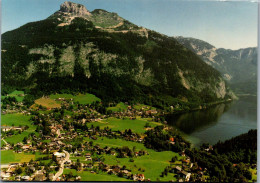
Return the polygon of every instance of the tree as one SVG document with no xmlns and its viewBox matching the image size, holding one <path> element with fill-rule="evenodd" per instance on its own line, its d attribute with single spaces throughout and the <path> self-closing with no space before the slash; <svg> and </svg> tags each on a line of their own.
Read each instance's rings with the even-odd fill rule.
<svg viewBox="0 0 260 183">
<path fill-rule="evenodd" d="M 137 151 L 136 150 L 136 146 L 133 146 L 133 152 Z"/>
<path fill-rule="evenodd" d="M 178 157 L 177 159 L 177 156 L 173 156 L 175 157 L 172 157 L 171 162 L 173 162 L 177 161 Z"/>
<path fill-rule="evenodd" d="M 73 176 L 73 174 L 71 170 L 69 174 L 68 173 L 68 178 L 72 178 Z"/>
<path fill-rule="evenodd" d="M 2 101 L 2 103 L 6 105 L 7 104 L 12 105 L 13 103 L 17 103 L 17 99 L 14 97 L 13 97 L 7 96 L 9 97 L 5 97 Z"/>
<path fill-rule="evenodd" d="M 134 159 L 132 158 L 130 158 L 129 162 L 134 162 Z"/>
<path fill-rule="evenodd" d="M 23 100 L 24 104 L 28 106 L 30 106 L 34 104 L 34 100 L 38 97 L 29 94 L 27 96 L 26 94 Z"/>
<path fill-rule="evenodd" d="M 24 137 L 23 142 L 25 145 L 27 143 L 28 137 Z"/>
<path fill-rule="evenodd" d="M 93 141 L 90 141 L 89 144 L 92 148 L 93 145 Z"/>
<path fill-rule="evenodd" d="M 209 147 L 209 143 L 203 143 L 200 147 L 201 150 L 207 149 Z"/>
<path fill-rule="evenodd" d="M 119 177 L 123 177 L 123 175 L 124 175 L 122 171 L 121 170 L 118 174 Z"/>
<path fill-rule="evenodd" d="M 15 170 L 16 174 L 20 175 L 18 174 L 21 174 L 23 172 L 21 167 L 19 167 Z"/>
<path fill-rule="evenodd" d="M 146 128 L 150 128 L 152 126 L 147 122 L 144 127 Z"/>
</svg>

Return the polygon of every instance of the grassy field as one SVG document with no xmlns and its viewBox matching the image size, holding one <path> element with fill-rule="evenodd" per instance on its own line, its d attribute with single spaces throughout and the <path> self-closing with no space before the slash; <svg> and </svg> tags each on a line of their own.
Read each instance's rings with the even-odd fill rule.
<svg viewBox="0 0 260 183">
<path fill-rule="evenodd" d="M 107 111 L 110 110 L 114 112 L 124 111 L 127 110 L 127 105 L 126 105 L 122 102 L 118 103 L 116 106 L 112 107 L 109 107 L 108 106 Z"/>
<path fill-rule="evenodd" d="M 99 144 L 102 147 L 108 146 L 111 147 L 120 147 L 127 146 L 132 149 L 135 145 L 136 149 L 137 150 L 141 150 L 141 149 L 145 150 L 149 150 L 151 149 L 146 149 L 146 147 L 141 143 L 134 142 L 130 141 L 128 141 L 121 139 L 111 139 L 104 137 L 99 137 L 98 139 L 93 141 L 94 140 L 92 140 L 95 144 Z M 88 141 L 92 141 L 88 139 L 90 138 L 84 138 Z"/>
<path fill-rule="evenodd" d="M 90 104 L 97 101 L 101 101 L 101 99 L 92 94 L 87 93 L 85 94 L 79 94 L 75 96 L 70 94 L 56 94 L 50 95 L 50 98 L 53 99 L 64 98 L 68 99 L 72 98 L 75 102 L 79 102 L 81 104 Z"/>
<path fill-rule="evenodd" d="M 107 127 L 107 126 L 113 130 L 118 130 L 123 131 L 126 129 L 130 129 L 134 132 L 140 133 L 144 133 L 145 131 L 144 125 L 148 122 L 147 119 L 139 118 L 138 118 L 135 120 L 128 119 L 128 118 L 123 120 L 123 119 L 112 118 L 108 118 L 108 119 L 97 122 L 90 123 L 93 124 L 95 126 L 100 126 L 100 128 L 102 128 Z M 148 123 L 152 126 L 150 127 L 154 127 L 158 125 L 161 125 L 161 123 L 154 122 L 150 122 Z"/>
<path fill-rule="evenodd" d="M 27 136 L 35 130 L 31 130 L 29 131 L 27 130 L 23 132 L 20 134 L 14 135 L 10 137 L 4 139 L 9 143 L 14 143 L 15 144 L 19 142 L 23 142 L 21 141 L 25 138 L 23 137 L 29 137 Z"/>
<path fill-rule="evenodd" d="M 168 175 L 163 177 L 161 177 L 160 176 L 159 181 L 175 182 L 177 182 L 177 179 L 173 176 L 177 175 L 173 173 L 168 173 Z"/>
<path fill-rule="evenodd" d="M 9 96 L 12 97 L 15 97 L 19 103 L 20 102 L 23 101 L 24 95 L 23 97 L 24 93 L 23 91 L 18 91 L 16 90 L 11 93 L 7 95 Z M 2 100 L 7 96 L 1 96 L 1 100 Z"/>
<path fill-rule="evenodd" d="M 31 154 L 27 153 L 16 153 L 11 150 L 7 150 L 9 151 L 1 151 L 1 164 L 13 163 L 28 162 L 32 159 L 33 160 L 35 159 L 36 155 Z"/>
<path fill-rule="evenodd" d="M 21 142 L 24 138 L 25 137 L 29 135 L 30 133 L 35 132 L 36 126 L 32 125 L 30 121 L 29 122 L 30 116 L 26 116 L 22 114 L 16 113 L 13 114 L 6 114 L 1 116 L 1 125 L 4 126 L 13 126 L 11 125 L 17 126 L 21 125 L 22 126 L 28 125 L 29 127 L 29 128 L 20 134 L 14 135 L 10 137 L 4 139 L 9 143 L 16 143 Z"/>
<path fill-rule="evenodd" d="M 153 107 L 143 104 L 136 104 L 136 106 L 135 104 L 133 108 L 139 110 L 143 108 L 149 110 L 154 110 L 157 108 Z"/>
<path fill-rule="evenodd" d="M 92 94 L 90 94 L 86 93 L 88 94 L 83 95 L 85 94 L 80 94 L 74 97 L 74 101 L 77 102 L 79 102 L 81 104 L 90 104 L 97 101 L 101 101 L 101 99 Z"/>
<path fill-rule="evenodd" d="M 3 115 L 2 113 L 1 118 L 1 125 L 4 126 L 4 125 L 9 126 L 13 126 L 11 125 L 17 126 L 21 125 L 22 126 L 28 125 L 30 128 L 30 126 L 32 127 L 30 120 L 29 122 L 30 116 L 22 115 L 24 114 L 15 113 L 13 114 L 7 114 Z"/>
<path fill-rule="evenodd" d="M 49 109 L 55 108 L 59 108 L 62 106 L 55 101 L 55 100 L 48 98 L 40 98 L 36 100 L 35 99 L 35 104 L 44 106 L 45 107 Z"/>
<path fill-rule="evenodd" d="M 46 154 L 42 154 L 39 152 L 34 153 L 36 154 L 28 153 L 23 153 L 25 152 L 19 153 L 15 153 L 14 151 L 10 150 L 6 151 L 1 151 L 1 163 L 4 164 L 18 162 L 29 162 L 31 159 L 34 160 L 37 158 L 47 156 Z"/>
<path fill-rule="evenodd" d="M 5 143 L 2 139 L 1 141 L 1 146 L 2 148 Z"/>
<path fill-rule="evenodd" d="M 108 155 L 104 155 L 105 161 L 105 163 L 112 165 L 119 165 L 123 166 L 124 165 L 132 170 L 132 173 L 142 173 L 144 174 L 146 178 L 150 178 L 152 181 L 156 181 L 157 178 L 160 177 L 161 173 L 164 169 L 165 167 L 170 165 L 170 163 L 169 162 L 174 155 L 178 155 L 176 153 L 168 151 L 162 152 L 148 151 L 149 155 L 142 156 L 140 157 L 134 158 L 134 162 L 130 162 L 128 158 L 117 158 L 114 156 Z M 141 168 L 144 172 L 138 170 Z M 172 179 L 166 179 L 168 180 L 166 181 L 170 180 Z"/>
<path fill-rule="evenodd" d="M 178 153 L 170 152 L 172 151 L 157 152 L 151 149 L 147 149 L 143 144 L 135 142 L 127 141 L 120 139 L 118 139 L 98 138 L 98 139 L 94 141 L 93 140 L 94 144 L 98 144 L 102 147 L 108 146 L 111 147 L 119 147 L 128 146 L 131 150 L 135 146 L 137 151 L 138 150 L 142 150 L 141 149 L 146 151 L 150 154 L 148 155 L 142 156 L 135 158 L 134 157 L 134 162 L 130 162 L 128 158 L 116 158 L 115 156 L 109 155 L 102 155 L 105 159 L 105 163 L 109 164 L 110 165 L 121 165 L 121 166 L 125 165 L 126 167 L 131 169 L 133 173 L 142 173 L 144 174 L 146 178 L 150 178 L 152 181 L 156 181 L 159 176 L 166 166 L 170 165 L 170 161 L 172 157 L 176 156 L 180 159 L 181 158 Z M 172 176 L 168 175 L 167 177 L 163 178 L 163 180 L 166 179 L 167 181 L 176 179 Z M 146 170 L 143 172 L 139 171 L 140 168 Z"/>
<path fill-rule="evenodd" d="M 129 107 L 122 102 L 118 103 L 116 106 L 112 107 L 108 107 L 107 110 L 110 110 L 114 112 L 118 112 L 127 110 L 127 107 Z M 150 110 L 152 109 L 153 110 L 157 108 L 153 107 L 143 104 L 137 104 L 133 106 L 133 108 L 139 110 L 143 108 L 145 109 L 143 110 Z"/>
<path fill-rule="evenodd" d="M 76 97 L 71 94 L 53 94 L 51 95 L 50 96 L 51 100 L 52 99 L 64 98 L 68 99 Z"/>
<path fill-rule="evenodd" d="M 63 175 L 64 174 L 69 174 L 71 171 L 75 177 L 75 175 L 81 176 L 81 181 L 130 181 L 130 180 L 123 178 L 118 177 L 114 175 L 109 175 L 105 173 L 102 172 L 102 173 L 97 174 L 91 173 L 88 171 L 77 171 L 74 169 L 64 169 Z"/>
</svg>

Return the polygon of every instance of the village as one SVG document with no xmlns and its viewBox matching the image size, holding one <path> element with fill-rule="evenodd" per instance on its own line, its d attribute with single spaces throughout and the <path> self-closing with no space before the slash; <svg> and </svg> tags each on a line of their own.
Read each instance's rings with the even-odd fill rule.
<svg viewBox="0 0 260 183">
<path fill-rule="evenodd" d="M 172 129 L 162 117 L 163 112 L 154 108 L 145 106 L 137 109 L 132 105 L 125 103 L 127 110 L 111 111 L 102 112 L 104 109 L 101 102 L 84 105 L 75 102 L 71 99 L 59 98 L 55 100 L 61 103 L 61 108 L 47 108 L 43 106 L 32 107 L 25 110 L 23 103 L 16 103 L 9 105 L 2 111 L 2 115 L 17 113 L 30 117 L 30 121 L 33 126 L 36 126 L 35 131 L 24 137 L 22 141 L 17 143 L 9 143 L 4 139 L 23 132 L 29 128 L 28 126 L 2 126 L 2 151 L 12 151 L 18 154 L 39 154 L 38 158 L 32 159 L 28 162 L 12 163 L 5 164 L 1 166 L 1 180 L 10 181 L 85 181 L 84 176 L 79 176 L 86 172 L 95 175 L 115 176 L 123 180 L 142 181 L 152 181 L 151 177 L 147 176 L 145 168 L 139 168 L 135 165 L 130 165 L 146 157 L 148 158 L 152 154 L 157 152 L 147 149 L 144 145 L 147 137 L 145 132 L 152 130 L 159 125 L 166 132 Z M 193 180 L 205 181 L 207 170 L 200 167 L 187 156 L 184 149 L 183 151 L 172 154 L 168 161 L 164 161 L 168 166 L 161 170 L 157 179 L 166 177 L 170 174 L 169 180 L 175 180 L 182 182 Z M 144 133 L 137 133 L 134 129 L 128 128 L 124 121 L 130 122 L 134 122 L 138 119 L 144 119 L 144 124 L 142 129 Z M 119 120 L 124 124 L 126 128 L 121 130 L 116 130 L 110 127 L 109 119 Z M 169 138 L 166 143 L 174 147 L 175 143 L 180 144 L 186 147 L 185 142 L 176 135 Z M 111 142 L 111 146 L 102 144 L 103 140 Z M 112 144 L 117 141 L 124 142 L 121 146 Z M 125 159 L 129 160 L 124 164 L 119 161 Z M 114 159 L 117 163 L 113 164 L 108 163 Z M 135 144 L 133 147 L 128 146 L 128 143 Z M 72 173 L 70 170 L 81 173 Z M 156 121 L 158 125 L 154 125 Z M 144 148 L 136 148 L 140 146 Z"/>
</svg>

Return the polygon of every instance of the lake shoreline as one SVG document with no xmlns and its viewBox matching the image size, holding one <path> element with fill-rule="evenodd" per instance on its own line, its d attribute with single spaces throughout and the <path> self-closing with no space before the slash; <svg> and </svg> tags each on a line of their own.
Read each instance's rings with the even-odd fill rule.
<svg viewBox="0 0 260 183">
<path fill-rule="evenodd" d="M 257 101 L 255 96 L 245 96 L 233 101 L 223 102 L 213 105 L 206 107 L 208 108 L 190 111 L 183 112 L 173 113 L 167 115 L 167 124 L 180 132 L 183 137 L 190 142 L 193 146 L 198 147 L 204 143 L 208 143 L 212 145 L 219 141 L 224 141 L 231 138 L 246 132 L 251 129 L 257 129 L 257 123 L 256 112 L 257 104 L 256 106 Z"/>
<path fill-rule="evenodd" d="M 205 103 L 203 107 L 200 104 L 200 107 L 187 110 L 181 110 L 165 113 L 163 114 L 167 115 L 170 115 L 183 114 L 196 111 L 205 110 L 210 109 L 208 108 L 213 107 L 220 104 L 226 103 L 230 103 L 234 101 L 234 99 L 229 99 L 225 100 L 219 101 L 209 103 Z M 237 100 L 239 100 L 238 98 Z"/>
</svg>

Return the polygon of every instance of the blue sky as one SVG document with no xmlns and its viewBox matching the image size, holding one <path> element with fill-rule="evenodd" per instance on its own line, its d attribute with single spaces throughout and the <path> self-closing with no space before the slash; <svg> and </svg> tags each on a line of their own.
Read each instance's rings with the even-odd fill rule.
<svg viewBox="0 0 260 183">
<path fill-rule="evenodd" d="M 111 12 L 116 12 L 122 17 L 136 24 L 165 34 L 169 36 L 177 36 L 192 37 L 204 40 L 219 48 L 240 49 L 238 48 L 252 47 L 257 45 L 257 3 L 247 2 L 236 2 L 232 1 L 222 2 L 210 0 L 208 1 L 190 0 L 70 0 L 73 2 L 83 4 L 90 11 L 97 9 L 104 9 Z M 2 21 L 1 29 L 2 33 L 16 28 L 30 22 L 44 19 L 59 9 L 59 5 L 66 0 L 2 0 Z"/>
</svg>

